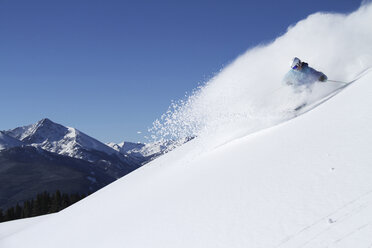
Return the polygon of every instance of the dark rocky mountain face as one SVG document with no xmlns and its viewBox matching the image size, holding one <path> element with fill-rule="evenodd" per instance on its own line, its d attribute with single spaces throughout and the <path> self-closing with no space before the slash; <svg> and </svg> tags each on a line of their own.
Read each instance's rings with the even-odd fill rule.
<svg viewBox="0 0 372 248">
<path fill-rule="evenodd" d="M 11 130 L 0 132 L 0 139 L 1 143 L 0 150 L 0 208 L 6 208 L 34 197 L 39 193 L 46 191 L 52 193 L 58 190 L 64 193 L 74 193 L 87 194 L 95 191 L 138 168 L 148 161 L 151 157 L 132 155 L 128 153 L 124 154 L 81 132 L 74 128 L 63 126 L 48 119 L 44 119 L 34 124 L 16 128 Z"/>
<path fill-rule="evenodd" d="M 39 193 L 44 191 L 53 192 L 57 190 L 66 193 L 75 193 L 86 194 L 94 192 L 112 182 L 117 178 L 109 175 L 103 166 L 100 166 L 90 162 L 49 152 L 42 149 L 30 146 L 23 147 L 16 147 L 0 151 L 0 208 L 4 209 L 26 200 L 31 199 Z"/>
</svg>

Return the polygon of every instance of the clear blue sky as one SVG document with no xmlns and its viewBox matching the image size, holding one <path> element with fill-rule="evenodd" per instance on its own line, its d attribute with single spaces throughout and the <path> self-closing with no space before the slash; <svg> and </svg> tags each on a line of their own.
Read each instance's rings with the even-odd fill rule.
<svg viewBox="0 0 372 248">
<path fill-rule="evenodd" d="M 356 10 L 361 3 L 357 0 L 341 0 L 283 1 L 274 0 L 238 1 L 211 1 L 201 0 L 176 1 L 62 0 L 0 0 L 0 84 L 1 88 L 0 107 L 0 131 L 32 123 L 46 117 L 61 124 L 74 127 L 104 142 L 137 141 L 144 141 L 143 136 L 136 131 L 145 131 L 157 117 L 164 113 L 172 100 L 177 100 L 209 78 L 220 69 L 249 48 L 263 42 L 268 42 L 285 32 L 288 26 L 317 11 L 327 11 L 347 13 Z"/>
</svg>

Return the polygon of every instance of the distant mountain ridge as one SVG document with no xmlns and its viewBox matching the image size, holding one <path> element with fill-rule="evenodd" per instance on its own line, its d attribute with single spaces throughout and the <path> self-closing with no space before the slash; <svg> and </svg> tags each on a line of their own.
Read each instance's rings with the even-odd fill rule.
<svg viewBox="0 0 372 248">
<path fill-rule="evenodd" d="M 111 142 L 112 143 L 107 143 L 107 145 L 124 155 L 138 157 L 153 158 L 158 156 L 166 152 L 169 147 L 163 143 L 159 142 L 150 143 L 146 144 L 138 143 L 126 142 L 122 142 L 118 144 Z"/>
<path fill-rule="evenodd" d="M 146 144 L 129 142 L 125 141 L 118 144 L 111 142 L 105 144 L 72 127 L 66 127 L 60 124 L 54 122 L 49 119 L 45 118 L 34 124 L 24 126 L 5 131 L 3 131 L 4 134 L 24 143 L 21 144 L 31 145 L 45 150 L 67 156 L 81 159 L 93 162 L 97 161 L 101 157 L 91 153 L 95 151 L 106 153 L 108 155 L 114 155 L 124 162 L 130 163 L 134 159 L 136 164 L 140 158 L 141 163 L 146 162 L 148 158 L 160 155 L 166 150 L 166 146 L 162 143 L 152 143 Z"/>
<path fill-rule="evenodd" d="M 0 132 L 0 208 L 7 207 L 27 199 L 43 191 L 53 192 L 58 189 L 67 193 L 91 193 L 101 188 L 138 168 L 150 160 L 162 154 L 159 150 L 152 153 L 143 148 L 153 146 L 148 144 L 125 142 L 118 144 L 113 143 L 105 144 L 72 127 L 66 127 L 45 118 L 36 123 Z"/>
</svg>

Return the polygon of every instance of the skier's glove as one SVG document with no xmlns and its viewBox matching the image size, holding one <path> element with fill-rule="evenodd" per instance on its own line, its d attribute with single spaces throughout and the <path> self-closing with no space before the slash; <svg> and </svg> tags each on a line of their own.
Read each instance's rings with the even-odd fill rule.
<svg viewBox="0 0 372 248">
<path fill-rule="evenodd" d="M 320 75 L 319 81 L 324 82 L 326 82 L 328 78 L 327 77 L 326 75 L 322 75 L 321 77 Z"/>
</svg>

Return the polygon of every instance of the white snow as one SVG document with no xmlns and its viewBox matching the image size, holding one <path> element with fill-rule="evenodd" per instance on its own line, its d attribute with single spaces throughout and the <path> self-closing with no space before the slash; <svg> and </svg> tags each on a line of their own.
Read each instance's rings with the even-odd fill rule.
<svg viewBox="0 0 372 248">
<path fill-rule="evenodd" d="M 20 231 L 26 228 L 42 221 L 47 218 L 51 216 L 49 215 L 42 215 L 44 216 L 33 217 L 17 220 L 1 223 L 0 224 L 0 239 L 2 239 Z"/>
<path fill-rule="evenodd" d="M 124 244 L 129 247 L 348 247 L 367 247 L 372 241 L 370 234 L 372 227 L 372 197 L 371 134 L 372 116 L 370 112 L 372 74 L 369 74 L 322 105 L 304 115 L 275 127 L 235 140 L 214 150 L 200 154 L 194 148 L 200 146 L 202 141 L 196 139 L 148 164 L 62 212 L 53 216 L 42 222 L 0 241 L 1 247 L 19 247 L 27 242 L 36 247 L 120 247 Z"/>
<path fill-rule="evenodd" d="M 133 156 L 147 157 L 164 152 L 167 148 L 167 147 L 164 143 L 164 142 L 155 141 L 150 143 L 142 144 L 144 143 L 123 142 L 117 144 L 113 142 L 107 143 L 105 144 L 108 146 L 119 152 L 125 156 L 129 154 Z"/>
<path fill-rule="evenodd" d="M 164 135 L 184 136 L 197 133 L 198 137 L 151 162 L 59 213 L 0 240 L 0 247 L 8 248 L 25 247 L 114 247 L 204 248 L 208 247 L 293 248 L 334 247 L 343 248 L 372 246 L 372 131 L 372 72 L 366 73 L 358 80 L 315 108 L 296 118 L 287 112 L 298 100 L 293 93 L 274 93 L 277 97 L 256 98 L 274 92 L 287 69 L 284 57 L 298 56 L 326 73 L 330 78 L 350 81 L 372 64 L 372 4 L 348 15 L 328 14 L 316 14 L 300 22 L 272 44 L 249 51 L 228 67 L 205 87 L 193 95 L 189 103 L 168 114 L 170 125 L 158 124 Z M 314 93 L 300 98 L 308 100 L 325 92 L 322 86 L 316 86 Z M 185 133 L 179 133 L 181 122 L 193 127 Z M 272 63 L 272 70 L 267 74 L 263 68 L 267 62 Z M 276 102 L 284 97 L 285 103 L 274 109 Z M 199 111 L 197 107 L 207 103 L 212 104 Z M 203 121 L 195 123 L 197 117 Z"/>
<path fill-rule="evenodd" d="M 109 142 L 104 144 L 106 144 L 106 145 L 117 151 L 121 150 L 120 149 L 120 148 L 119 144 L 117 144 L 114 142 Z"/>
<path fill-rule="evenodd" d="M 18 146 L 22 146 L 23 144 L 22 142 L 0 131 L 0 150 L 6 149 L 9 148 Z"/>
</svg>

